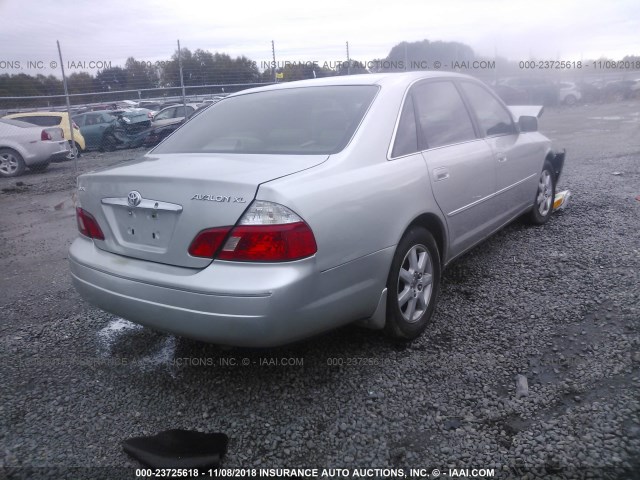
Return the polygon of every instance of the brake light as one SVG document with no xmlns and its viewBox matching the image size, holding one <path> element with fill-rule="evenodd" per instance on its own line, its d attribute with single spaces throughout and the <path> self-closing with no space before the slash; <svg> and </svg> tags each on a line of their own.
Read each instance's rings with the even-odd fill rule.
<svg viewBox="0 0 640 480">
<path fill-rule="evenodd" d="M 234 228 L 217 258 L 223 260 L 246 261 L 263 261 L 268 262 L 297 260 L 313 255 L 317 250 L 315 239 L 310 227 L 304 221 L 281 225 L 259 225 L 239 226 Z"/>
<path fill-rule="evenodd" d="M 105 240 L 103 233 L 94 217 L 83 209 L 77 206 L 76 211 L 76 216 L 78 228 L 80 233 L 85 236 L 89 238 L 101 240 Z"/>
<path fill-rule="evenodd" d="M 190 246 L 188 251 L 190 255 L 198 257 L 211 258 L 215 255 L 228 233 L 231 227 L 222 227 L 203 230 L 195 237 Z"/>
<path fill-rule="evenodd" d="M 235 227 L 222 227 L 203 230 L 196 237 L 189 248 L 189 253 L 193 256 L 234 261 L 276 262 L 297 260 L 314 255 L 317 251 L 317 246 L 314 235 L 310 227 L 296 214 L 284 206 L 270 202 L 254 201 Z"/>
<path fill-rule="evenodd" d="M 41 140 L 43 141 L 47 141 L 52 140 L 52 137 L 50 133 L 46 130 L 42 130 L 41 135 Z"/>
</svg>

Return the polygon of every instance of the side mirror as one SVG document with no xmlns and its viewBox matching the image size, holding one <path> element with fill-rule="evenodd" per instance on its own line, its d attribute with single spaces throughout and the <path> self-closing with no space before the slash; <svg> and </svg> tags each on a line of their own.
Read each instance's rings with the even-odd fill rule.
<svg viewBox="0 0 640 480">
<path fill-rule="evenodd" d="M 538 129 L 538 121 L 536 117 L 532 116 L 520 116 L 518 122 L 520 128 L 520 132 L 524 133 L 525 132 L 536 132 Z"/>
</svg>

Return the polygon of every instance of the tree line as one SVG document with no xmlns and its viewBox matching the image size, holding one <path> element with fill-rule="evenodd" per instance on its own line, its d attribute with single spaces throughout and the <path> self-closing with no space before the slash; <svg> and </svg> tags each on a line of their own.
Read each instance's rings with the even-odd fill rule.
<svg viewBox="0 0 640 480">
<path fill-rule="evenodd" d="M 469 64 L 475 60 L 482 60 L 469 46 L 458 42 L 451 42 L 422 40 L 415 42 L 403 42 L 394 46 L 385 58 L 361 62 L 355 59 L 328 66 L 312 62 L 294 62 L 284 65 L 279 61 L 274 69 L 268 68 L 260 71 L 257 63 L 244 56 L 233 58 L 227 54 L 198 49 L 193 52 L 186 48 L 181 49 L 183 79 L 188 94 L 203 94 L 228 93 L 245 87 L 228 85 L 267 83 L 278 81 L 289 81 L 338 75 L 420 69 L 425 64 L 429 69 L 436 61 L 443 61 L 448 65 Z M 67 78 L 69 94 L 86 94 L 94 92 L 117 92 L 125 90 L 140 90 L 139 98 L 159 97 L 163 95 L 160 90 L 144 92 L 145 89 L 161 89 L 180 87 L 180 69 L 177 50 L 168 61 L 146 62 L 129 57 L 123 67 L 117 66 L 98 71 L 95 75 L 85 72 L 73 72 Z M 19 97 L 62 95 L 64 90 L 62 81 L 52 75 L 29 75 L 22 73 L 0 75 L 0 108 L 12 108 L 64 104 L 63 100 L 44 102 L 40 100 L 2 100 L 2 97 L 21 96 Z M 88 103 L 136 98 L 130 92 L 117 95 L 83 95 L 71 103 Z M 516 63 L 499 58 L 501 75 L 511 75 L 521 73 Z M 227 85 L 227 88 L 195 89 L 206 85 Z M 178 95 L 180 91 L 176 90 L 170 95 Z M 492 72 L 476 72 L 488 75 Z M 624 57 L 633 60 L 639 57 Z"/>
</svg>

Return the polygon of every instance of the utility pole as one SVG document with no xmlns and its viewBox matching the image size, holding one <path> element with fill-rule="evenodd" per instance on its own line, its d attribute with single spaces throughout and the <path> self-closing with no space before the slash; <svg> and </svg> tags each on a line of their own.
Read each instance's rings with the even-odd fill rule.
<svg viewBox="0 0 640 480">
<path fill-rule="evenodd" d="M 347 40 L 346 44 L 346 48 L 347 60 L 348 65 L 347 74 L 350 75 L 351 73 L 351 67 L 349 49 L 349 43 Z"/>
<path fill-rule="evenodd" d="M 272 49 L 273 67 L 274 79 L 274 83 L 277 83 L 277 73 L 276 64 L 275 47 L 273 39 L 272 41 Z"/>
<path fill-rule="evenodd" d="M 74 137 L 73 121 L 72 119 L 68 89 L 67 81 L 65 73 L 60 44 L 57 39 L 57 44 L 62 72 L 63 82 L 68 116 L 69 126 L 71 138 L 71 147 L 74 160 L 74 172 L 77 177 L 77 157 L 79 153 L 77 149 Z"/>
<path fill-rule="evenodd" d="M 180 42 L 178 39 L 177 43 L 178 47 L 178 54 L 179 66 L 180 78 L 182 93 L 183 106 L 185 118 L 185 122 L 187 117 L 186 103 L 185 94 L 185 90 L 183 78 L 182 62 L 181 55 L 181 51 Z"/>
</svg>

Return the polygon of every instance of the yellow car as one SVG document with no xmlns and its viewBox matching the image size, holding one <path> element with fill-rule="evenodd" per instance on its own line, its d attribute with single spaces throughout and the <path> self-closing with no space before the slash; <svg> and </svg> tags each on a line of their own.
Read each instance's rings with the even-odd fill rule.
<svg viewBox="0 0 640 480">
<path fill-rule="evenodd" d="M 72 149 L 72 153 L 78 156 L 84 151 L 86 147 L 85 140 L 81 133 L 79 127 L 73 121 L 75 149 L 71 142 L 71 133 L 69 127 L 69 120 L 67 112 L 46 112 L 39 111 L 33 112 L 11 114 L 4 117 L 5 118 L 17 119 L 26 122 L 39 126 L 46 127 L 61 127 L 64 133 L 64 138 L 68 140 Z"/>
</svg>

